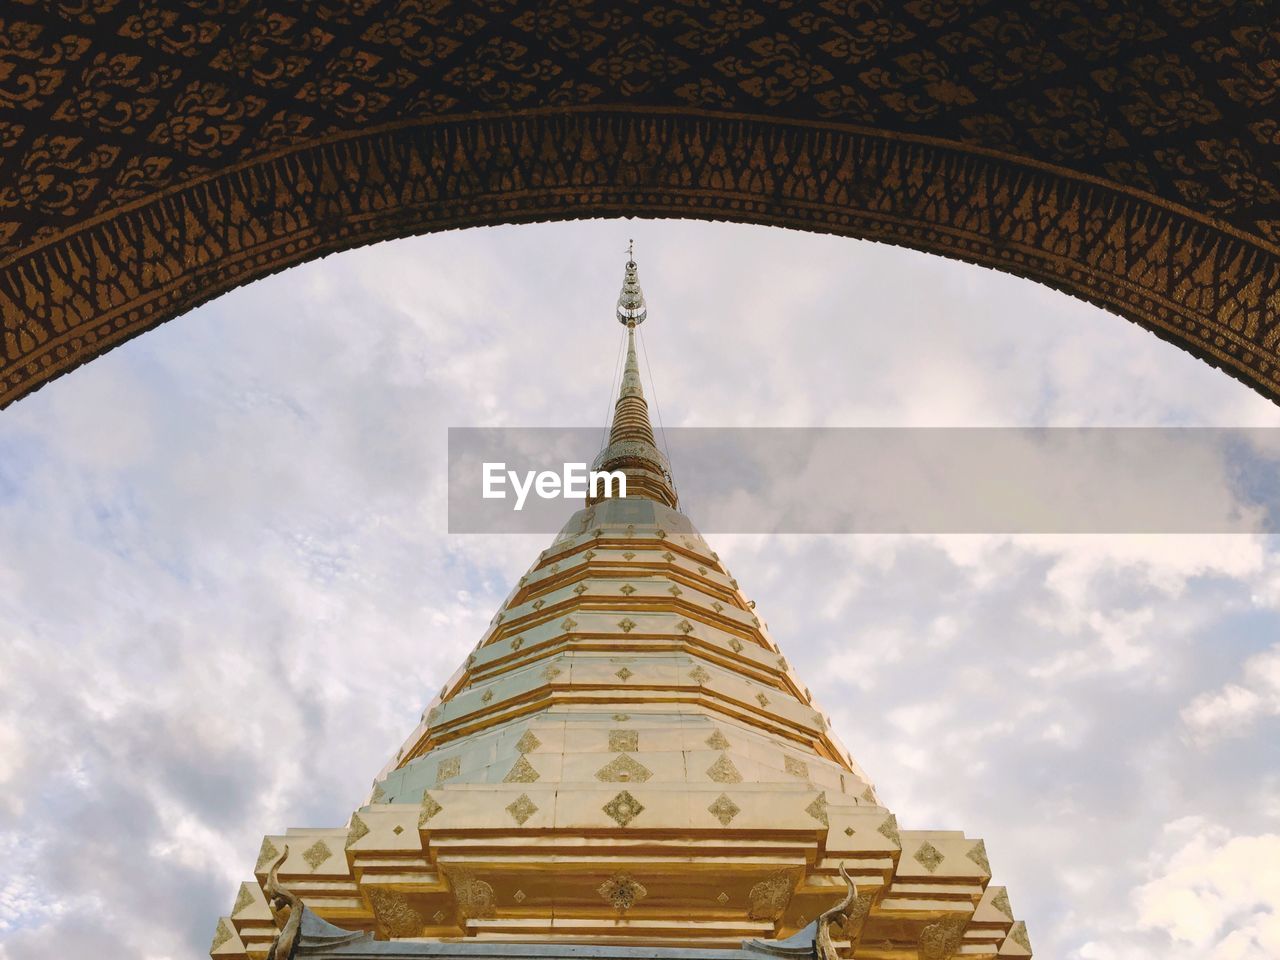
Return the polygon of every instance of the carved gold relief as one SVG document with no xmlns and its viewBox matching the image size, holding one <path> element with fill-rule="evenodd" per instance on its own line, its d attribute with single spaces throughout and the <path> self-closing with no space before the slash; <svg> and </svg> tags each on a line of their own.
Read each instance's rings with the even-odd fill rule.
<svg viewBox="0 0 1280 960">
<path fill-rule="evenodd" d="M 493 887 L 487 882 L 474 877 L 462 871 L 450 870 L 447 873 L 453 888 L 454 896 L 460 915 L 470 919 L 479 919 L 493 916 L 495 912 L 495 900 Z"/>
<path fill-rule="evenodd" d="M 404 938 L 421 936 L 423 929 L 426 925 L 423 917 L 400 893 L 374 886 L 367 886 L 365 890 L 378 923 L 382 926 L 391 938 Z"/>
<path fill-rule="evenodd" d="M 637 881 L 624 874 L 617 874 L 605 881 L 598 889 L 599 895 L 619 912 L 623 913 L 648 895 L 645 887 Z"/>
<path fill-rule="evenodd" d="M 542 745 L 540 740 L 531 729 L 526 729 L 517 742 L 516 747 L 517 751 L 522 754 L 527 754 L 535 751 Z"/>
<path fill-rule="evenodd" d="M 930 872 L 935 872 L 938 866 L 945 860 L 945 856 L 929 842 L 925 840 L 912 857 L 924 867 Z"/>
<path fill-rule="evenodd" d="M 789 872 L 776 873 L 753 886 L 748 895 L 748 918 L 754 920 L 776 920 L 783 912 L 790 901 L 795 885 L 795 879 Z"/>
<path fill-rule="evenodd" d="M 707 809 L 724 826 L 728 826 L 742 809 L 726 795 L 722 793 Z"/>
<path fill-rule="evenodd" d="M 1008 896 L 1007 891 L 1002 889 L 991 898 L 991 906 L 1011 920 L 1013 920 L 1014 916 Z"/>
<path fill-rule="evenodd" d="M 987 855 L 984 840 L 978 840 L 966 855 L 971 860 L 976 864 L 989 876 L 991 875 L 991 867 Z"/>
<path fill-rule="evenodd" d="M 603 807 L 604 812 L 621 827 L 625 827 L 641 813 L 645 808 L 637 799 L 625 790 L 618 794 Z"/>
<path fill-rule="evenodd" d="M 522 755 L 517 760 L 502 780 L 508 783 L 515 782 L 530 783 L 539 779 L 539 774 L 529 761 Z"/>
<path fill-rule="evenodd" d="M 441 760 L 437 768 L 436 779 L 436 784 L 439 785 L 448 780 L 456 778 L 460 773 L 461 765 L 461 761 L 460 757 L 455 756 Z"/>
<path fill-rule="evenodd" d="M 309 864 L 312 870 L 316 869 L 333 856 L 332 850 L 329 847 L 323 840 L 317 840 L 305 850 L 302 854 L 303 859 Z"/>
<path fill-rule="evenodd" d="M 1029 952 L 1032 950 L 1030 940 L 1026 928 L 1025 923 L 1021 921 L 1017 921 L 1011 926 L 1009 934 L 1009 938 Z"/>
<path fill-rule="evenodd" d="M 516 800 L 506 806 L 507 811 L 520 827 L 537 812 L 538 808 L 534 802 L 526 794 L 522 794 Z"/>
<path fill-rule="evenodd" d="M 638 751 L 638 745 L 639 731 L 631 730 L 610 730 L 608 741 L 610 751 L 623 753 Z"/>
<path fill-rule="evenodd" d="M 918 947 L 918 960 L 950 960 L 955 957 L 962 943 L 964 931 L 967 925 L 967 918 L 962 916 L 951 916 L 927 924 L 921 929 Z"/>
<path fill-rule="evenodd" d="M 419 815 L 419 828 L 425 827 L 429 821 L 443 810 L 442 805 L 435 800 L 429 793 L 424 792 Z"/>
<path fill-rule="evenodd" d="M 713 750 L 723 751 L 730 749 L 730 743 L 723 733 L 717 728 L 707 739 L 706 743 L 709 748 Z"/>
<path fill-rule="evenodd" d="M 880 833 L 895 844 L 900 846 L 901 842 L 896 816 L 891 814 L 878 826 L 878 832 Z"/>
<path fill-rule="evenodd" d="M 825 826 L 829 826 L 829 819 L 827 809 L 827 801 L 825 792 L 820 792 L 814 800 L 805 808 L 805 812 Z"/>
<path fill-rule="evenodd" d="M 603 782 L 644 782 L 652 777 L 652 772 L 633 758 L 626 754 L 620 754 L 596 772 L 595 778 Z"/>
<path fill-rule="evenodd" d="M 244 909 L 252 904 L 255 898 L 249 884 L 247 883 L 241 883 L 236 900 L 231 911 L 231 916 L 234 917 Z"/>
<path fill-rule="evenodd" d="M 264 838 L 254 870 L 255 873 L 264 873 L 269 865 L 279 856 L 279 852 L 269 838 Z"/>
<path fill-rule="evenodd" d="M 225 919 L 220 919 L 217 924 L 213 938 L 210 947 L 210 953 L 216 952 L 219 948 L 230 940 L 234 935 L 233 931 Z"/>
<path fill-rule="evenodd" d="M 742 783 L 742 775 L 727 754 L 722 754 L 706 771 L 707 776 L 713 781 L 720 783 Z"/>
</svg>

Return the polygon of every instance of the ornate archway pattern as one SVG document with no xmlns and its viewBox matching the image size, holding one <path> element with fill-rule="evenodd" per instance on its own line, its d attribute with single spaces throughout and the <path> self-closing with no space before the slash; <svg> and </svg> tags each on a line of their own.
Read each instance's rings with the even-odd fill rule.
<svg viewBox="0 0 1280 960">
<path fill-rule="evenodd" d="M 234 286 L 307 259 L 375 240 L 471 225 L 595 216 L 684 216 L 768 223 L 887 241 L 995 267 L 1049 284 L 1125 316 L 1272 396 L 1280 399 L 1280 35 L 1266 3 L 1173 0 L 1141 5 L 1111 0 L 906 0 L 777 1 L 659 0 L 643 7 L 582 0 L 551 4 L 433 0 L 324 0 L 306 5 L 225 0 L 14 0 L 0 30 L 0 401 L 10 403 L 64 372 Z"/>
</svg>

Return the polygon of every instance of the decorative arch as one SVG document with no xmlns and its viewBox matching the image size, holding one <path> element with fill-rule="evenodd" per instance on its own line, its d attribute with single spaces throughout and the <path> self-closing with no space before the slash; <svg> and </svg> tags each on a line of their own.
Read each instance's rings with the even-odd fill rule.
<svg viewBox="0 0 1280 960">
<path fill-rule="evenodd" d="M 372 241 L 474 225 L 606 216 L 689 217 L 772 224 L 890 242 L 1004 270 L 1079 296 L 1138 324 L 1280 400 L 1280 30 L 1264 3 L 1170 0 L 1136 6 L 1119 0 L 820 0 L 656 0 L 651 4 L 324 0 L 304 5 L 232 0 L 13 0 L 0 33 L 0 405 L 233 287 L 294 264 Z"/>
</svg>

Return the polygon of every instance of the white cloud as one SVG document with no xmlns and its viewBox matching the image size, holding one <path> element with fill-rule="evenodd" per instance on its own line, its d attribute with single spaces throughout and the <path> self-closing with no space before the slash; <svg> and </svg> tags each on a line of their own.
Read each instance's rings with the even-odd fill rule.
<svg viewBox="0 0 1280 960">
<path fill-rule="evenodd" d="M 1138 929 L 1164 932 L 1187 956 L 1205 960 L 1269 960 L 1280 955 L 1280 834 L 1234 835 L 1225 828 L 1194 816 L 1167 825 L 1166 840 L 1180 845 L 1154 867 L 1155 876 L 1137 890 L 1134 897 Z"/>
<path fill-rule="evenodd" d="M 1202 743 L 1221 737 L 1242 735 L 1260 718 L 1280 716 L 1280 643 L 1266 651 L 1244 661 L 1240 682 L 1227 682 L 1217 690 L 1200 694 L 1183 709 L 1182 718 L 1194 738 Z"/>
</svg>

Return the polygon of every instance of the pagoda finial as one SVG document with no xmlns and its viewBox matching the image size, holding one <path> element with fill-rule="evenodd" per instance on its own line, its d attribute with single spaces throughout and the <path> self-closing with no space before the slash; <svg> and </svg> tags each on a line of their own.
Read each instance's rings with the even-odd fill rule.
<svg viewBox="0 0 1280 960">
<path fill-rule="evenodd" d="M 630 328 L 644 322 L 647 315 L 647 309 L 644 297 L 638 281 L 638 269 L 634 257 L 634 241 L 629 240 L 628 249 L 628 259 L 625 266 L 624 281 L 618 298 L 616 315 L 620 323 Z"/>
<path fill-rule="evenodd" d="M 616 317 L 627 329 L 626 357 L 618 399 L 615 406 L 607 445 L 593 465 L 593 469 L 623 471 L 628 477 L 628 494 L 655 500 L 673 508 L 677 506 L 677 497 L 671 480 L 667 458 L 658 450 L 643 392 L 635 340 L 636 327 L 646 319 L 647 309 L 639 283 L 633 243 L 629 243 L 623 284 L 617 306 Z M 588 497 L 588 505 L 604 499 Z"/>
</svg>

